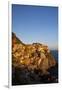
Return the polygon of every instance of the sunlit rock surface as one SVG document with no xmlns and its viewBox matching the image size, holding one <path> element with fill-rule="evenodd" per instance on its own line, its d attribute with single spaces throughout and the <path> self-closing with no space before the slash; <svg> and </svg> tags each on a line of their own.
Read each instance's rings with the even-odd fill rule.
<svg viewBox="0 0 62 90">
<path fill-rule="evenodd" d="M 21 41 L 19 39 L 13 32 L 12 35 L 12 64 L 13 70 L 12 68 L 13 72 L 13 76 L 14 76 L 18 79 L 16 80 L 21 79 L 17 82 L 20 82 L 17 84 L 27 84 L 28 82 L 28 84 L 37 83 L 41 83 L 41 81 L 44 81 L 40 79 L 41 75 L 44 79 L 45 75 L 47 79 L 50 80 L 52 78 L 54 79 L 52 80 L 57 80 L 55 79 L 57 78 L 53 77 L 50 76 L 50 71 L 48 71 L 49 69 L 55 67 L 57 63 L 56 62 L 56 61 L 52 55 L 50 51 L 51 50 L 49 50 L 47 45 L 45 45 L 38 43 L 29 44 L 25 44 Z M 33 80 L 31 82 L 31 78 L 30 77 L 32 73 Z M 15 82 L 13 77 L 13 83 Z M 37 78 L 37 82 L 36 80 L 35 78 Z M 45 80 L 47 81 L 46 78 Z M 17 75 L 16 73 L 17 71 Z M 37 71 L 37 75 L 36 73 Z M 27 83 L 26 82 L 27 80 Z M 22 82 L 24 83 L 21 83 Z"/>
</svg>

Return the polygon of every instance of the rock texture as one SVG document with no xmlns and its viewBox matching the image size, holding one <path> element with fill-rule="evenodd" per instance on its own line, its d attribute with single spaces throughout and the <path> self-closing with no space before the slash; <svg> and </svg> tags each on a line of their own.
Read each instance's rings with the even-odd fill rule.
<svg viewBox="0 0 62 90">
<path fill-rule="evenodd" d="M 49 69 L 55 66 L 56 64 L 56 62 L 54 58 L 50 52 L 50 49 L 49 51 L 48 46 L 38 43 L 29 44 L 25 44 L 20 40 L 19 39 L 13 32 L 12 35 L 12 64 L 13 68 L 17 68 L 21 70 L 19 71 L 27 69 L 28 71 L 33 73 L 33 71 L 36 71 L 34 70 L 39 71 L 40 71 L 41 74 L 39 75 L 49 75 L 48 69 Z M 24 80 L 23 78 L 22 81 Z M 30 81 L 29 79 L 28 81 Z M 38 79 L 38 76 L 37 77 Z"/>
</svg>

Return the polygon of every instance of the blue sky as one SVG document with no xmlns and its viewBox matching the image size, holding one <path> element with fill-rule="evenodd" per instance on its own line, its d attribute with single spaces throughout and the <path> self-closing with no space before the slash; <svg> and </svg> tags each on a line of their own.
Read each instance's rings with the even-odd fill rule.
<svg viewBox="0 0 62 90">
<path fill-rule="evenodd" d="M 56 7 L 38 6 L 33 6 L 21 5 L 13 4 L 12 7 L 12 31 L 15 32 L 18 37 L 25 43 L 31 43 L 35 42 L 35 43 L 37 42 L 42 43 L 48 45 L 50 49 L 56 49 L 58 46 L 58 8 Z"/>
</svg>

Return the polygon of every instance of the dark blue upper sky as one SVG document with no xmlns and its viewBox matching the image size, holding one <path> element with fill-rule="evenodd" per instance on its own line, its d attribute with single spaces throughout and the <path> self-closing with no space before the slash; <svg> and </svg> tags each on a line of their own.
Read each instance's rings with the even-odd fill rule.
<svg viewBox="0 0 62 90">
<path fill-rule="evenodd" d="M 12 26 L 13 32 L 15 32 L 18 37 L 25 43 L 30 43 L 37 42 L 46 44 L 50 47 L 48 48 L 55 49 L 57 48 L 58 40 L 58 8 L 56 7 L 38 6 L 34 6 L 20 5 L 13 4 L 12 7 Z"/>
</svg>

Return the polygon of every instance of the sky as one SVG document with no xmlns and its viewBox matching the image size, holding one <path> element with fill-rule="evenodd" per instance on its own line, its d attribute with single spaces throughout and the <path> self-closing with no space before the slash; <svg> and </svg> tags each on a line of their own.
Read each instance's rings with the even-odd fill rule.
<svg viewBox="0 0 62 90">
<path fill-rule="evenodd" d="M 12 30 L 20 39 L 22 41 L 27 44 L 37 43 L 41 43 L 47 45 L 49 45 L 47 46 L 51 49 L 57 49 L 58 47 L 58 7 L 41 6 L 39 6 L 25 5 L 21 5 L 13 4 L 12 7 Z"/>
</svg>

